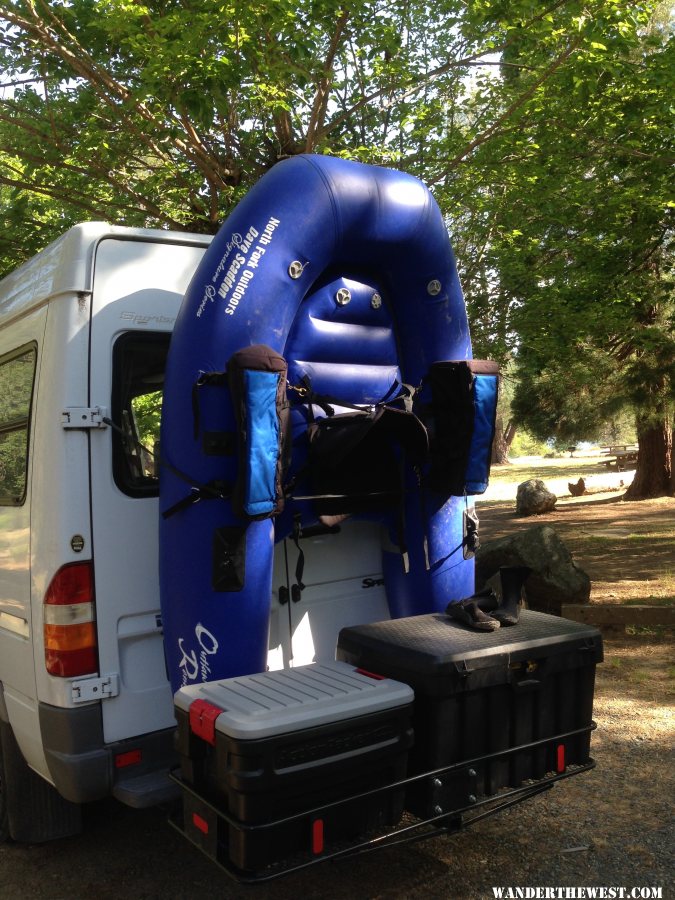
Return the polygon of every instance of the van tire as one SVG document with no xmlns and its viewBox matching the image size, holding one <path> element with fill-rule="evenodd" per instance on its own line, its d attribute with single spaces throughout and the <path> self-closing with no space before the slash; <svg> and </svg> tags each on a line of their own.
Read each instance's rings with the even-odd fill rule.
<svg viewBox="0 0 675 900">
<path fill-rule="evenodd" d="M 12 839 L 18 842 L 39 843 L 80 834 L 82 827 L 81 806 L 66 800 L 59 795 L 55 788 L 34 772 L 25 761 L 9 724 L 0 720 L 0 842 Z"/>
</svg>

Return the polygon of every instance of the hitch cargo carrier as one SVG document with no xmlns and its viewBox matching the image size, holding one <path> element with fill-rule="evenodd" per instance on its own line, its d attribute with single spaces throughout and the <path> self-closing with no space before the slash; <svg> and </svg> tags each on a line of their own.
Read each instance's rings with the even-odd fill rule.
<svg viewBox="0 0 675 900">
<path fill-rule="evenodd" d="M 602 659 L 602 639 L 597 629 L 525 610 L 518 626 L 487 635 L 467 631 L 438 613 L 342 629 L 338 643 L 338 662 L 226 680 L 180 689 L 176 696 L 180 769 L 173 776 L 182 789 L 183 810 L 171 823 L 234 878 L 242 882 L 266 881 L 313 864 L 457 831 L 552 787 L 556 782 L 594 768 L 590 745 L 595 667 Z"/>
</svg>

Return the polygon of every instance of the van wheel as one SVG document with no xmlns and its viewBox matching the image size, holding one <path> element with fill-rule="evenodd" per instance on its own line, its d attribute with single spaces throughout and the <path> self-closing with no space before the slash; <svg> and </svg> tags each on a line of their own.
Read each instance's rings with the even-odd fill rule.
<svg viewBox="0 0 675 900">
<path fill-rule="evenodd" d="M 61 797 L 55 788 L 34 772 L 26 763 L 16 741 L 10 725 L 0 721 L 0 841 L 11 839 L 21 842 L 38 843 L 79 834 L 82 826 L 80 806 Z"/>
</svg>

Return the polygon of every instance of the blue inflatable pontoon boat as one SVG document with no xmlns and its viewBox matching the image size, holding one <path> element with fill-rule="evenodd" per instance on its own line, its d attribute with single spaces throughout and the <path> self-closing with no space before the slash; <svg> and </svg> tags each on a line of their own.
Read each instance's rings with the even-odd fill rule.
<svg viewBox="0 0 675 900">
<path fill-rule="evenodd" d="M 394 171 L 323 156 L 300 156 L 279 163 L 248 193 L 219 231 L 192 280 L 175 327 L 168 360 L 163 409 L 160 554 L 162 611 L 172 687 L 264 671 L 268 666 L 272 598 L 311 611 L 310 581 L 324 608 L 356 609 L 356 618 L 323 616 L 342 625 L 365 622 L 371 588 L 387 602 L 378 615 L 394 618 L 437 611 L 474 593 L 471 496 L 486 489 L 496 404 L 497 376 L 495 365 L 473 361 L 466 313 L 445 223 L 429 191 L 416 178 Z M 366 535 L 378 543 L 379 563 L 357 568 Z M 321 644 L 319 614 L 313 623 L 315 648 Z M 322 547 L 310 553 L 305 539 L 313 536 Z M 336 633 L 324 641 L 332 660 Z"/>
</svg>

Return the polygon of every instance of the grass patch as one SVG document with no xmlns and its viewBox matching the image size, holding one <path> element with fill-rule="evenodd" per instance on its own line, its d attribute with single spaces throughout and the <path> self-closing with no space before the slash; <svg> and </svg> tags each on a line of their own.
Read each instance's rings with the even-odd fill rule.
<svg viewBox="0 0 675 900">
<path fill-rule="evenodd" d="M 629 606 L 640 606 L 642 605 L 670 607 L 675 605 L 675 595 L 673 595 L 662 597 L 651 596 L 641 599 L 630 599 L 626 601 L 624 605 Z"/>
<path fill-rule="evenodd" d="M 627 625 L 625 631 L 626 634 L 634 637 L 651 638 L 664 639 L 669 631 L 670 630 L 660 626 L 645 626 Z"/>
<path fill-rule="evenodd" d="M 637 532 L 626 535 L 626 539 L 634 542 L 655 541 L 661 541 L 666 540 L 675 541 L 675 525 L 674 527 L 664 528 L 663 530 L 646 532 Z"/>
<path fill-rule="evenodd" d="M 574 540 L 580 543 L 584 543 L 585 542 L 597 545 L 604 546 L 612 545 L 618 548 L 619 544 L 616 537 L 607 535 L 588 533 L 575 535 Z M 623 537 L 618 540 L 624 540 Z"/>
<path fill-rule="evenodd" d="M 650 673 L 640 669 L 637 669 L 629 673 L 628 677 L 631 682 L 639 684 L 643 684 L 648 682 L 652 679 Z"/>
<path fill-rule="evenodd" d="M 490 480 L 492 484 L 516 484 L 528 479 L 539 479 L 544 481 L 565 478 L 575 481 L 580 477 L 587 477 L 605 474 L 616 473 L 617 469 L 609 468 L 603 464 L 602 457 L 590 457 L 585 458 L 545 459 L 541 458 L 531 459 L 517 459 L 506 465 L 492 466 Z M 630 479 L 630 470 L 624 474 Z"/>
</svg>

